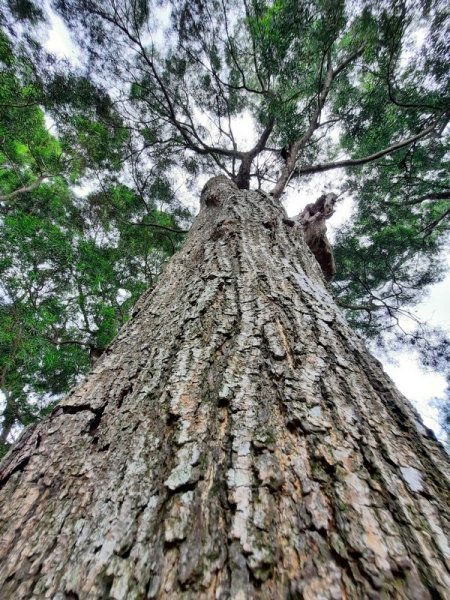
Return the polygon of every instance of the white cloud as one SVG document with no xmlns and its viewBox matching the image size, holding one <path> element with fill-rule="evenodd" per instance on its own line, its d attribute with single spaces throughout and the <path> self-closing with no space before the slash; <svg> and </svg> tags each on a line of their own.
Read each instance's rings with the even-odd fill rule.
<svg viewBox="0 0 450 600">
<path fill-rule="evenodd" d="M 418 318 L 429 323 L 429 324 L 441 327 L 450 333 L 450 273 L 439 283 L 432 287 L 425 301 L 418 306 L 414 312 Z M 447 258 L 448 268 L 450 270 L 450 257 Z"/>
<path fill-rule="evenodd" d="M 392 354 L 390 358 L 395 360 L 395 363 L 384 357 L 384 368 L 388 375 L 392 378 L 400 392 L 409 399 L 419 412 L 426 426 L 433 430 L 440 439 L 444 442 L 445 437 L 439 423 L 439 412 L 433 401 L 444 397 L 447 385 L 446 378 L 442 374 L 424 369 L 420 367 L 417 356 L 404 352 L 399 352 Z"/>
<path fill-rule="evenodd" d="M 44 44 L 45 49 L 59 58 L 68 60 L 75 66 L 81 66 L 80 62 L 79 51 L 72 38 L 69 30 L 60 16 L 51 9 L 47 11 L 48 19 L 50 26 L 48 33 L 47 39 Z"/>
</svg>

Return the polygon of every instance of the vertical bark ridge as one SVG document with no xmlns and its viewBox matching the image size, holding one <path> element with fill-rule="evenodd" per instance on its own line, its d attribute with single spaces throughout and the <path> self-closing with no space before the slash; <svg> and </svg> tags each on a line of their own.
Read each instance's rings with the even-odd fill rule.
<svg viewBox="0 0 450 600">
<path fill-rule="evenodd" d="M 157 288 L 138 302 L 133 317 L 97 364 L 89 377 L 60 404 L 49 419 L 26 432 L 4 461 L 0 471 L 1 494 L 0 597 L 77 599 L 249 599 L 297 598 L 312 599 L 445 598 L 449 588 L 448 459 L 413 410 L 345 322 L 327 290 L 317 263 L 303 242 L 301 231 L 290 223 L 280 205 L 258 192 L 240 190 L 222 177 L 212 179 L 203 190 L 200 211 L 184 249 L 173 258 Z"/>
</svg>

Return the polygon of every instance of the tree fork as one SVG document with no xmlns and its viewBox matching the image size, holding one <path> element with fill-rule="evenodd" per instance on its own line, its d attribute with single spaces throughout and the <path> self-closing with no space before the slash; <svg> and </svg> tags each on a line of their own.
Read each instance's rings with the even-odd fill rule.
<svg viewBox="0 0 450 600">
<path fill-rule="evenodd" d="M 257 599 L 301 598 L 308 599 L 444 598 L 450 587 L 448 572 L 448 457 L 343 318 L 327 290 L 319 266 L 303 242 L 301 228 L 292 225 L 279 203 L 254 191 L 242 190 L 223 176 L 211 179 L 203 190 L 200 211 L 183 249 L 172 259 L 156 289 L 140 298 L 133 317 L 95 365 L 91 375 L 60 404 L 49 418 L 26 431 L 1 465 L 0 598 L 104 599 Z"/>
</svg>

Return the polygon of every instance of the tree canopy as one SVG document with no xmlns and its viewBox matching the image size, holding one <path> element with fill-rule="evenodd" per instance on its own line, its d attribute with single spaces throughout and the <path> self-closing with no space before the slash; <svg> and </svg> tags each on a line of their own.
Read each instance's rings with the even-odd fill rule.
<svg viewBox="0 0 450 600">
<path fill-rule="evenodd" d="M 0 96 L 2 107 L 0 119 L 1 141 L 0 159 L 1 223 L 0 250 L 0 361 L 1 387 L 4 403 L 0 451 L 3 452 L 12 433 L 21 425 L 26 425 L 44 414 L 59 396 L 79 380 L 106 347 L 127 319 L 136 300 L 154 282 L 167 258 L 178 246 L 182 239 L 176 219 L 187 214 L 172 203 L 170 214 L 163 208 L 171 202 L 169 186 L 163 178 L 154 178 L 145 195 L 117 180 L 112 174 L 115 160 L 127 150 L 124 144 L 113 147 L 104 135 L 103 123 L 96 129 L 95 121 L 84 118 L 76 104 L 68 112 L 74 119 L 57 139 L 48 129 L 42 106 L 46 107 L 45 96 L 48 92 L 32 77 L 27 81 L 27 59 L 14 51 L 6 36 L 2 36 Z M 71 187 L 88 170 L 102 173 L 101 183 L 84 198 L 77 196 Z"/>
<path fill-rule="evenodd" d="M 350 2 L 323 0 L 276 0 L 151 2 L 144 0 L 56 0 L 52 7 L 64 18 L 83 57 L 84 68 L 59 63 L 35 41 L 26 25 L 45 17 L 45 5 L 29 2 L 10 2 L 3 16 L 2 59 L 2 172 L 0 180 L 6 262 L 14 257 L 19 280 L 29 279 L 28 273 L 39 271 L 34 289 L 40 306 L 32 306 L 30 289 L 25 303 L 32 314 L 16 312 L 19 323 L 48 333 L 47 319 L 52 322 L 53 339 L 64 331 L 52 360 L 74 362 L 73 374 L 83 370 L 79 347 L 103 348 L 126 317 L 133 302 L 156 272 L 147 263 L 172 253 L 181 240 L 177 218 L 187 216 L 173 199 L 175 186 L 196 186 L 206 175 L 224 173 L 242 188 L 256 188 L 281 200 L 293 182 L 300 185 L 318 174 L 335 173 L 334 192 L 351 194 L 355 207 L 353 216 L 336 238 L 337 276 L 332 288 L 354 326 L 369 338 L 413 342 L 432 363 L 444 368 L 448 355 L 441 333 L 424 333 L 423 325 L 405 331 L 402 318 L 444 274 L 443 249 L 447 241 L 450 212 L 450 184 L 448 177 L 449 72 L 448 67 L 449 21 L 444 1 L 397 0 Z M 80 203 L 70 186 L 77 181 L 89 181 L 95 190 Z M 19 22 L 26 32 L 12 51 L 7 35 Z M 70 327 L 85 330 L 66 358 L 62 342 L 76 336 Z M 26 367 L 35 374 L 46 364 L 44 347 L 34 352 L 40 365 Z M 57 137 L 48 134 L 44 115 L 52 116 L 58 131 Z M 59 301 L 40 317 L 46 295 Z M 131 293 L 125 307 L 117 302 L 118 289 Z M 11 318 L 12 295 L 7 291 L 4 312 Z M 11 334 L 4 356 L 13 355 Z M 73 316 L 67 298 L 77 306 L 78 316 Z M 28 380 L 18 381 L 18 390 L 27 390 Z M 61 388 L 48 384 L 46 391 L 56 394 Z M 32 252 L 33 239 L 39 248 Z"/>
</svg>

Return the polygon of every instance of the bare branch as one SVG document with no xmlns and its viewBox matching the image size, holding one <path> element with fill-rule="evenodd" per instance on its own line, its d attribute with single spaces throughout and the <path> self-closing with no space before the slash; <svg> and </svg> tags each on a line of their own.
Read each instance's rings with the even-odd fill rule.
<svg viewBox="0 0 450 600">
<path fill-rule="evenodd" d="M 403 204 L 408 205 L 412 205 L 419 204 L 427 200 L 450 200 L 450 190 L 444 192 L 432 192 L 410 201 L 403 202 Z"/>
<path fill-rule="evenodd" d="M 450 216 L 450 209 L 446 211 L 439 217 L 435 220 L 428 224 L 426 227 L 421 230 L 421 233 L 425 233 L 424 238 L 428 237 L 437 226 L 439 223 L 443 221 L 446 217 Z"/>
<path fill-rule="evenodd" d="M 176 113 L 176 107 L 173 102 L 168 90 L 157 70 L 154 62 L 144 46 L 138 34 L 135 34 L 119 20 L 117 13 L 113 16 L 105 12 L 98 9 L 91 9 L 92 14 L 110 23 L 121 31 L 136 47 L 135 51 L 140 55 L 149 68 L 157 86 L 164 98 L 164 103 L 153 94 L 154 99 L 160 104 L 161 108 L 165 113 L 169 121 L 179 132 L 183 138 L 187 147 L 202 155 L 213 154 L 231 157 L 240 158 L 242 154 L 233 149 L 228 149 L 220 147 L 209 146 L 202 141 L 194 127 L 190 124 L 179 120 Z M 196 141 L 192 140 L 193 135 Z"/>
<path fill-rule="evenodd" d="M 242 161 L 237 175 L 235 181 L 239 188 L 248 190 L 250 181 L 250 171 L 252 163 L 255 157 L 264 150 L 266 144 L 275 124 L 275 118 L 272 116 L 254 147 L 250 151 L 241 154 Z"/>
<path fill-rule="evenodd" d="M 338 299 L 337 303 L 339 306 L 347 310 L 364 311 L 371 312 L 386 308 L 382 305 L 360 305 L 348 304 L 344 302 L 340 302 Z"/>
<path fill-rule="evenodd" d="M 45 179 L 53 176 L 46 173 L 41 175 L 32 183 L 30 185 L 24 186 L 8 194 L 0 195 L 0 202 L 10 201 L 19 196 L 30 192 L 38 188 Z"/>
<path fill-rule="evenodd" d="M 140 222 L 138 223 L 127 221 L 118 217 L 117 217 L 119 221 L 125 224 L 133 226 L 144 227 L 150 227 L 164 230 L 169 232 L 181 234 L 185 234 L 189 233 L 189 230 L 185 230 L 177 229 L 166 226 L 160 225 L 161 224 L 152 223 Z"/>
<path fill-rule="evenodd" d="M 372 162 L 377 160 L 417 141 L 429 135 L 436 127 L 437 123 L 435 121 L 433 124 L 418 134 L 404 140 L 396 143 L 375 153 L 368 156 L 356 159 L 348 159 L 341 161 L 319 164 L 301 168 L 296 170 L 296 174 L 301 175 L 316 173 L 339 168 L 358 166 Z"/>
<path fill-rule="evenodd" d="M 274 198 L 279 198 L 283 192 L 293 173 L 301 151 L 313 135 L 319 124 L 320 116 L 333 82 L 335 78 L 357 58 L 362 54 L 365 48 L 366 44 L 364 43 L 354 52 L 344 60 L 334 70 L 331 61 L 331 48 L 327 53 L 327 69 L 323 85 L 317 99 L 317 106 L 314 112 L 307 129 L 303 136 L 294 142 L 291 147 L 290 152 L 280 176 L 275 186 L 271 192 Z"/>
</svg>

